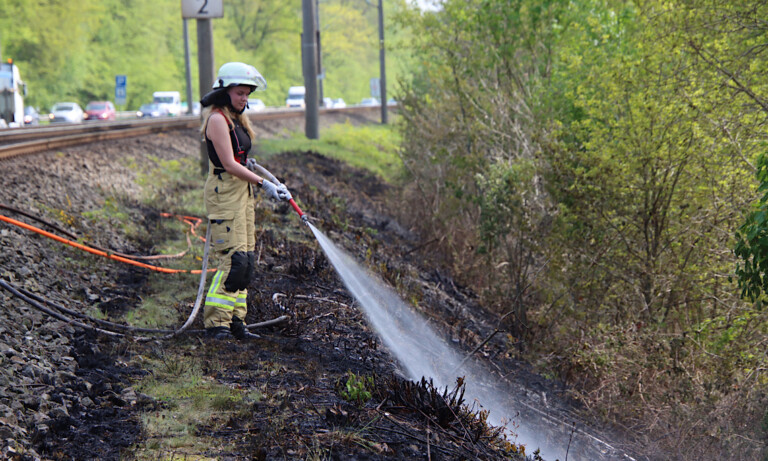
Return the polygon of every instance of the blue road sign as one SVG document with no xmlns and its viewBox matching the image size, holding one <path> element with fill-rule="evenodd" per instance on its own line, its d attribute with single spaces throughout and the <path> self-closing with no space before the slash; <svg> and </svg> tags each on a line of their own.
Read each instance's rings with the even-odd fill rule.
<svg viewBox="0 0 768 461">
<path fill-rule="evenodd" d="M 127 93 L 126 89 L 127 77 L 124 75 L 117 75 L 115 78 L 115 105 L 125 105 Z"/>
</svg>

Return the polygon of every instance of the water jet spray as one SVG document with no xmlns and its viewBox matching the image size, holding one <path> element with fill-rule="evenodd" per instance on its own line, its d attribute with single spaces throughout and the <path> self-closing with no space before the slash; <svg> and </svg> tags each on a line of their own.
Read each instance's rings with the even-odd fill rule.
<svg viewBox="0 0 768 461">
<path fill-rule="evenodd" d="M 404 374 L 410 379 L 417 382 L 423 377 L 431 378 L 437 387 L 452 387 L 463 375 L 467 401 L 475 401 L 479 408 L 489 410 L 489 424 L 511 430 L 517 442 L 527 445 L 529 454 L 538 448 L 543 459 L 568 459 L 569 451 L 573 459 L 588 459 L 592 461 L 615 460 L 633 461 L 633 458 L 600 439 L 552 414 L 546 404 L 525 401 L 525 393 L 493 374 L 482 361 L 470 360 L 440 336 L 420 313 L 404 302 L 397 293 L 378 277 L 361 266 L 348 254 L 311 223 L 291 198 L 290 203 L 301 219 L 310 228 L 323 251 L 379 338 L 397 360 Z M 510 428 L 513 418 L 525 418 L 524 424 L 515 424 Z"/>
</svg>

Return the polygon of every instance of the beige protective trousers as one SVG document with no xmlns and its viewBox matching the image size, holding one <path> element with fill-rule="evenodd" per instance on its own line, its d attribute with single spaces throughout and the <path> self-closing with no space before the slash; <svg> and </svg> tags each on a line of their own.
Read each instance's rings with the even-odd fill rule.
<svg viewBox="0 0 768 461">
<path fill-rule="evenodd" d="M 229 327 L 234 315 L 244 321 L 247 311 L 247 288 L 255 269 L 255 215 L 250 183 L 224 172 L 214 174 L 214 167 L 209 161 L 209 173 L 205 184 L 204 195 L 207 212 L 211 227 L 211 251 L 217 270 L 214 275 L 208 290 L 204 306 L 204 328 L 221 327 Z"/>
</svg>

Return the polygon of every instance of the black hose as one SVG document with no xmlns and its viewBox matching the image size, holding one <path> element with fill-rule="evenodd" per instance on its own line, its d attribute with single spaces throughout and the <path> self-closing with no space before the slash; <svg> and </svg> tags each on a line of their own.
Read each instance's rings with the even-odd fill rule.
<svg viewBox="0 0 768 461">
<path fill-rule="evenodd" d="M 35 221 L 39 222 L 48 226 L 55 230 L 56 230 L 74 240 L 78 240 L 79 237 L 67 231 L 48 221 L 38 217 L 19 209 L 6 205 L 0 203 L 0 208 L 25 216 Z"/>
<path fill-rule="evenodd" d="M 67 308 L 54 302 L 34 294 L 23 288 L 16 287 L 14 288 L 26 296 L 39 302 L 44 303 L 56 309 L 61 312 L 78 318 L 90 320 L 103 326 L 121 330 L 145 333 L 169 333 L 175 330 L 161 330 L 137 327 L 133 327 L 104 320 L 93 317 L 87 315 Z"/>
<path fill-rule="evenodd" d="M 6 282 L 0 279 L 0 287 L 4 288 L 16 296 L 25 301 L 37 309 L 53 317 L 73 325 L 112 336 L 125 336 L 121 333 L 117 333 L 95 327 L 75 321 L 64 316 L 55 311 L 49 309 L 39 303 L 33 299 L 28 297 Z"/>
</svg>

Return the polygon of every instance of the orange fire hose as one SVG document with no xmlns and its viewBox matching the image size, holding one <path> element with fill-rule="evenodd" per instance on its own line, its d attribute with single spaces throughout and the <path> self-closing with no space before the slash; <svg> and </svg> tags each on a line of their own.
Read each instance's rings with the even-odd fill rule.
<svg viewBox="0 0 768 461">
<path fill-rule="evenodd" d="M 165 268 L 146 264 L 89 247 L 85 245 L 66 239 L 36 227 L 8 217 L 0 215 L 0 220 L 37 233 L 57 241 L 96 255 L 109 258 L 118 261 L 158 272 L 171 274 L 176 273 L 182 273 L 201 274 L 202 270 L 190 270 Z M 217 269 L 209 269 L 208 272 L 215 272 Z M 185 217 L 185 218 L 198 219 L 198 218 Z"/>
<path fill-rule="evenodd" d="M 190 232 L 201 240 L 205 242 L 205 238 L 196 234 L 195 230 L 200 223 L 202 222 L 202 218 L 194 217 L 195 216 L 178 215 L 170 214 L 172 213 L 161 212 L 160 215 L 162 217 L 174 217 L 178 220 L 181 221 L 190 226 Z"/>
</svg>

